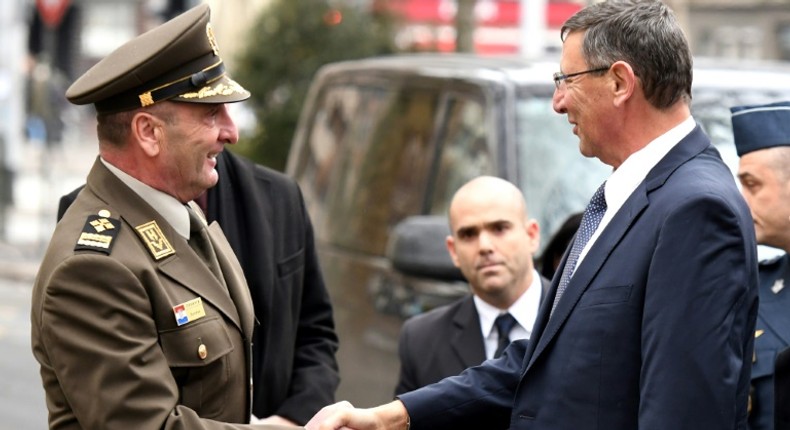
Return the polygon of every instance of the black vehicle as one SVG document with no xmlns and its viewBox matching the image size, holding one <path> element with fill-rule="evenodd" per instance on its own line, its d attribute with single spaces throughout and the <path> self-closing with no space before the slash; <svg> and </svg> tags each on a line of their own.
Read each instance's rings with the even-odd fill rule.
<svg viewBox="0 0 790 430">
<path fill-rule="evenodd" d="M 598 185 L 609 175 L 610 169 L 595 159 L 588 159 L 579 154 L 578 141 L 565 117 L 554 112 L 551 103 L 555 87 L 551 75 L 559 69 L 557 63 L 451 54 L 426 54 L 377 58 L 326 65 L 318 72 L 308 94 L 289 157 L 287 173 L 296 178 L 302 188 L 315 228 L 322 267 L 333 302 L 340 343 L 339 359 L 342 381 L 337 396 L 363 408 L 391 400 L 398 375 L 397 339 L 403 319 L 468 294 L 468 286 L 452 264 L 443 243 L 447 234 L 446 213 L 452 193 L 467 180 L 482 174 L 501 176 L 520 186 L 526 198 L 531 216 L 539 221 L 544 244 L 569 215 L 582 210 Z M 731 133 L 729 106 L 790 99 L 790 67 L 775 64 L 728 66 L 696 60 L 692 114 L 711 137 L 727 163 L 735 169 L 737 161 Z"/>
</svg>

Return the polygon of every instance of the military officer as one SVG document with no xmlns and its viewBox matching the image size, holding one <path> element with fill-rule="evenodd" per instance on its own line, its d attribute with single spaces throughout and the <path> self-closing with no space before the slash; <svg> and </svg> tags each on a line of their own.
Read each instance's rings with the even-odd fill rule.
<svg viewBox="0 0 790 430">
<path fill-rule="evenodd" d="M 227 144 L 235 143 L 239 135 L 225 104 L 245 100 L 250 94 L 227 75 L 209 20 L 211 10 L 202 4 L 121 46 L 81 76 L 67 91 L 66 96 L 74 104 L 93 104 L 97 110 L 99 154 L 88 176 L 87 183 L 56 228 L 38 274 L 32 300 L 32 349 L 40 365 L 51 429 L 177 429 L 284 428 L 273 425 L 250 426 L 250 346 L 254 318 L 250 296 L 242 270 L 218 224 L 207 225 L 192 200 L 217 182 L 216 157 Z"/>
<path fill-rule="evenodd" d="M 775 430 L 790 430 L 790 348 L 786 348 L 778 355 L 775 368 L 775 379 L 774 383 L 775 391 Z"/>
<path fill-rule="evenodd" d="M 790 157 L 790 102 L 781 102 L 766 105 L 740 106 L 731 108 L 735 144 L 740 159 L 738 177 L 742 186 L 742 191 L 752 213 L 758 243 L 790 252 Z M 773 429 L 775 408 L 774 391 L 775 363 L 778 353 L 790 345 L 790 256 L 784 255 L 760 263 L 759 311 L 756 325 L 753 364 L 751 378 L 753 387 L 749 423 L 751 430 Z"/>
</svg>

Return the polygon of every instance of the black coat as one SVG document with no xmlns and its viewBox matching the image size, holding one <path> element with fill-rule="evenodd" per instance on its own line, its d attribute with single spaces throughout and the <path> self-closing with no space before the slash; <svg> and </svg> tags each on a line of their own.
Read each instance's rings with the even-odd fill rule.
<svg viewBox="0 0 790 430">
<path fill-rule="evenodd" d="M 217 220 L 242 266 L 251 294 L 257 320 L 253 340 L 253 413 L 259 417 L 279 415 L 301 424 L 305 423 L 322 407 L 334 402 L 334 393 L 339 383 L 339 375 L 335 355 L 338 345 L 329 297 L 320 271 L 314 245 L 313 231 L 298 185 L 285 175 L 258 165 L 226 150 L 218 158 L 217 169 L 220 179 L 217 185 L 208 191 L 206 215 L 209 221 Z M 61 198 L 58 214 L 60 218 L 79 190 Z"/>
</svg>

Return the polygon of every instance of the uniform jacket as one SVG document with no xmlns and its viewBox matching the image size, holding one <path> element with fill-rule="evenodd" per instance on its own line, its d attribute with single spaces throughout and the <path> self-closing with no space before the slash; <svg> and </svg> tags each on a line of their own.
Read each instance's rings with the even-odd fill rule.
<svg viewBox="0 0 790 430">
<path fill-rule="evenodd" d="M 457 375 L 469 367 L 481 364 L 486 358 L 484 341 L 480 326 L 478 313 L 474 304 L 473 296 L 469 295 L 452 303 L 413 317 L 406 321 L 402 327 L 399 342 L 399 351 L 401 367 L 399 380 L 394 394 L 401 394 L 437 382 L 445 377 Z M 541 302 L 549 287 L 549 281 L 541 276 Z"/>
<path fill-rule="evenodd" d="M 775 383 L 775 430 L 790 430 L 790 348 L 787 348 L 780 352 L 776 360 L 774 385 Z"/>
<path fill-rule="evenodd" d="M 749 418 L 749 429 L 754 430 L 770 430 L 774 428 L 774 371 L 776 358 L 779 353 L 790 345 L 790 256 L 786 255 L 769 261 L 760 263 L 759 270 L 760 287 L 759 292 L 760 303 L 755 331 L 755 343 L 751 377 L 753 386 L 752 409 Z"/>
<path fill-rule="evenodd" d="M 464 371 L 463 375 L 400 396 L 410 414 L 412 430 L 452 428 L 461 423 L 489 429 L 506 428 L 525 430 L 745 430 L 757 303 L 757 259 L 752 219 L 731 174 L 698 126 L 656 165 L 618 211 L 579 264 L 551 318 L 551 307 L 560 276 L 556 276 L 539 314 L 530 341 L 514 341 L 502 357 Z M 557 270 L 563 270 L 567 254 Z"/>
<path fill-rule="evenodd" d="M 41 366 L 51 429 L 192 429 L 251 428 L 243 425 L 231 426 L 219 422 L 247 423 L 250 415 L 250 346 L 254 317 L 249 293 L 239 264 L 217 223 L 209 225 L 209 234 L 223 272 L 227 289 L 217 280 L 184 239 L 158 213 L 97 160 L 88 177 L 87 184 L 57 226 L 41 266 L 32 295 L 32 348 Z M 179 325 L 175 307 L 198 299 L 204 316 Z M 95 245 L 108 235 L 113 237 L 107 250 Z M 88 246 L 75 251 L 79 242 Z"/>
<path fill-rule="evenodd" d="M 334 393 L 339 383 L 339 374 L 335 356 L 338 346 L 338 339 L 334 329 L 331 303 L 324 283 L 315 249 L 312 227 L 298 185 L 285 175 L 255 164 L 226 150 L 218 158 L 217 170 L 220 178 L 218 185 L 208 190 L 207 219 L 218 221 L 243 268 L 251 294 L 257 321 L 253 342 L 254 412 L 258 418 L 276 414 L 304 424 L 321 408 L 334 402 Z"/>
<path fill-rule="evenodd" d="M 335 356 L 338 346 L 338 339 L 334 329 L 331 304 L 321 273 L 315 249 L 312 226 L 298 185 L 287 176 L 256 164 L 227 150 L 217 157 L 218 184 L 208 191 L 206 215 L 209 221 L 218 221 L 243 269 L 253 302 L 256 322 L 253 338 L 253 412 L 258 418 L 277 414 L 303 425 L 321 408 L 334 402 L 334 394 L 340 380 Z M 77 195 L 79 189 L 62 198 L 58 210 L 58 220 Z"/>
</svg>

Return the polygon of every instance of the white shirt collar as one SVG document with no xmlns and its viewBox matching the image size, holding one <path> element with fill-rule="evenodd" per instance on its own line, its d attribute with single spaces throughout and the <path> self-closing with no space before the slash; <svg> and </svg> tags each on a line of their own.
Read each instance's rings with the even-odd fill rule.
<svg viewBox="0 0 790 430">
<path fill-rule="evenodd" d="M 473 299 L 479 316 L 480 325 L 486 347 L 486 357 L 491 359 L 496 349 L 498 335 L 494 327 L 494 321 L 501 314 L 508 312 L 516 319 L 517 324 L 512 330 L 509 337 L 511 341 L 519 339 L 528 339 L 531 335 L 533 326 L 536 319 L 540 303 L 542 291 L 541 278 L 538 272 L 533 268 L 532 281 L 529 287 L 514 303 L 508 310 L 502 310 L 491 305 L 475 295 Z"/>
<path fill-rule="evenodd" d="M 607 179 L 604 192 L 607 208 L 602 220 L 582 251 L 576 265 L 577 268 L 600 234 L 634 191 L 644 180 L 649 172 L 684 138 L 695 129 L 697 123 L 690 115 L 687 119 L 655 139 L 639 150 L 629 156 Z"/>
<path fill-rule="evenodd" d="M 100 157 L 101 162 L 116 176 L 126 185 L 142 198 L 170 224 L 178 234 L 189 240 L 190 230 L 190 224 L 188 212 L 183 204 L 170 195 L 155 189 L 131 176 Z"/>
<path fill-rule="evenodd" d="M 605 188 L 605 196 L 607 203 L 607 215 L 616 213 L 627 199 L 664 156 L 695 128 L 696 123 L 690 115 L 686 120 L 658 137 L 641 149 L 630 155 L 608 179 Z"/>
</svg>

